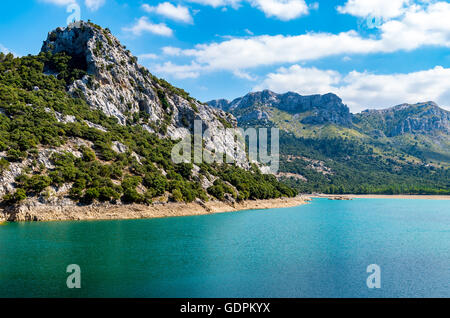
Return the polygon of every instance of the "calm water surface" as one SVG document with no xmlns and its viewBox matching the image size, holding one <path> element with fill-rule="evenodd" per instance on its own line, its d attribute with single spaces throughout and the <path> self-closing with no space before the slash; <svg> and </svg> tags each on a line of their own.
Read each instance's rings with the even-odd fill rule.
<svg viewBox="0 0 450 318">
<path fill-rule="evenodd" d="M 293 208 L 250 211 L 201 216 L 145 220 L 34 223 L 10 224 L 0 226 L 0 297 L 450 297 L 450 201 L 426 200 L 358 199 L 351 201 L 332 201 L 325 199 L 316 199 L 310 204 Z M 66 285 L 66 266 L 77 263 L 81 268 L 82 289 L 69 290 Z M 366 284 L 368 264 L 378 264 L 381 268 L 381 289 L 368 289 Z"/>
</svg>

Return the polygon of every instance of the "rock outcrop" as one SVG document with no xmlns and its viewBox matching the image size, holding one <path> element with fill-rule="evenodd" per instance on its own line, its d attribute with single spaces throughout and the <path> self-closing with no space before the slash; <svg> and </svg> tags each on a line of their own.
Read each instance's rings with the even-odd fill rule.
<svg viewBox="0 0 450 318">
<path fill-rule="evenodd" d="M 448 135 L 450 132 L 450 112 L 441 108 L 435 103 L 431 101 L 430 102 L 411 104 L 402 104 L 390 108 L 379 110 L 366 110 L 356 115 L 357 119 L 366 123 L 374 129 L 381 131 L 388 137 L 392 137 L 407 134 L 429 134 L 443 133 Z"/>
<path fill-rule="evenodd" d="M 343 104 L 341 99 L 334 94 L 330 93 L 323 95 L 317 95 L 303 96 L 293 92 L 289 92 L 284 94 L 278 94 L 268 90 L 257 92 L 253 92 L 229 102 L 223 99 L 215 100 L 208 102 L 209 105 L 232 113 L 241 121 L 240 113 L 247 109 L 252 109 L 253 115 L 249 112 L 245 112 L 244 120 L 250 118 L 263 119 L 268 118 L 268 113 L 264 114 L 259 107 L 272 107 L 294 114 L 304 113 L 309 112 L 308 116 L 302 119 L 302 122 L 306 124 L 322 124 L 331 123 L 343 126 L 351 126 L 352 122 L 352 117 L 347 106 Z"/>
<path fill-rule="evenodd" d="M 193 131 L 194 120 L 201 120 L 203 124 L 203 130 L 209 129 L 211 138 L 205 140 L 206 146 L 233 157 L 240 167 L 247 167 L 246 158 L 244 151 L 234 151 L 234 135 L 223 128 L 236 126 L 236 119 L 222 110 L 210 107 L 189 96 L 184 90 L 174 87 L 165 81 L 155 77 L 145 68 L 139 65 L 136 58 L 109 31 L 89 22 L 80 21 L 72 24 L 65 28 L 58 28 L 48 34 L 48 38 L 43 44 L 41 52 L 64 53 L 70 56 L 77 63 L 77 67 L 87 72 L 87 75 L 71 84 L 67 89 L 73 97 L 83 97 L 91 107 L 102 110 L 107 115 L 116 117 L 122 125 L 133 122 L 133 115 L 144 113 L 146 118 L 138 122 L 147 130 L 158 133 L 162 137 L 170 137 L 174 139 L 184 138 Z M 52 69 L 47 69 L 47 73 L 54 73 Z"/>
</svg>

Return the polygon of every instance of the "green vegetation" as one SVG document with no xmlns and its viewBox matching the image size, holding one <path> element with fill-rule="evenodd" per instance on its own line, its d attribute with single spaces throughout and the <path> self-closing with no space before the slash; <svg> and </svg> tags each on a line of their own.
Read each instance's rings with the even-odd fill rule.
<svg viewBox="0 0 450 318">
<path fill-rule="evenodd" d="M 4 173 L 12 162 L 31 162 L 16 180 L 16 191 L 3 197 L 2 204 L 15 204 L 29 197 L 38 196 L 50 186 L 57 188 L 65 185 L 70 187 L 69 196 L 82 204 L 89 204 L 95 201 L 151 204 L 155 198 L 165 197 L 170 200 L 190 202 L 196 199 L 208 200 L 208 196 L 201 184 L 201 178 L 220 178 L 223 182 L 217 182 L 218 189 L 210 191 L 214 197 L 221 198 L 220 192 L 229 193 L 237 199 L 259 199 L 295 195 L 294 191 L 281 184 L 273 177 L 260 174 L 256 169 L 251 172 L 229 165 L 202 165 L 199 173 L 195 173 L 192 164 L 174 164 L 170 159 L 174 142 L 168 139 L 161 139 L 155 134 L 151 134 L 139 125 L 119 125 L 116 118 L 106 116 L 101 110 L 91 109 L 83 99 L 70 97 L 66 91 L 66 85 L 84 75 L 85 66 L 79 59 L 61 54 L 42 54 L 18 58 L 0 53 L 0 151 L 6 153 L 6 158 L 0 158 L 0 173 Z M 70 145 L 68 152 L 61 148 L 51 154 L 52 169 L 37 163 L 41 150 Z M 65 123 L 57 121 L 55 111 L 64 116 L 75 116 L 75 122 Z M 126 153 L 118 153 L 112 150 L 113 142 L 121 142 L 127 149 Z M 167 109 L 167 116 L 171 116 L 171 109 L 161 89 L 158 96 Z M 161 80 L 163 88 L 168 88 L 177 94 L 188 94 Z M 106 132 L 87 126 L 86 121 L 102 126 Z M 81 141 L 80 146 L 76 146 L 76 141 Z"/>
<path fill-rule="evenodd" d="M 230 194 L 235 198 L 239 200 L 256 199 L 264 199 L 284 197 L 292 197 L 297 195 L 297 192 L 293 189 L 277 181 L 275 177 L 272 175 L 261 174 L 259 170 L 254 166 L 251 171 L 245 171 L 234 166 L 224 165 L 217 168 L 219 180 L 218 178 L 212 187 L 208 188 L 208 192 L 212 195 L 221 200 L 226 193 Z M 239 191 L 238 195 L 233 188 L 234 187 Z"/>
<path fill-rule="evenodd" d="M 286 183 L 304 193 L 318 192 L 323 193 L 340 194 L 344 193 L 367 194 L 450 194 L 450 172 L 448 168 L 407 161 L 400 156 L 388 156 L 384 153 L 377 153 L 373 145 L 348 139 L 336 138 L 321 139 L 303 138 L 297 138 L 291 135 L 282 133 L 280 139 L 281 159 L 280 170 L 304 176 L 308 181 L 285 179 Z M 324 166 L 330 169 L 332 173 L 327 173 L 311 168 L 311 162 L 300 158 L 292 159 L 292 156 L 297 157 L 315 158 L 323 162 Z"/>
<path fill-rule="evenodd" d="M 225 119 L 219 116 L 216 116 L 216 118 L 220 121 L 224 128 L 233 128 L 232 124 Z"/>
<path fill-rule="evenodd" d="M 299 174 L 298 178 L 289 178 L 283 177 L 281 181 L 303 193 L 315 193 L 408 194 L 450 194 L 450 146 L 447 135 L 443 133 L 429 134 L 415 134 L 407 133 L 396 136 L 391 136 L 396 127 L 409 116 L 432 116 L 436 110 L 426 103 L 410 110 L 406 109 L 397 111 L 388 116 L 376 112 L 359 114 L 354 116 L 354 126 L 347 127 L 331 124 L 314 125 L 301 123 L 304 118 L 311 115 L 309 111 L 294 115 L 276 108 L 257 105 L 234 109 L 233 114 L 239 118 L 239 127 L 280 127 L 280 149 L 281 153 L 280 172 Z M 256 110 L 261 110 L 270 115 L 268 120 L 261 120 L 252 116 Z M 316 164 L 312 161 L 320 161 L 331 173 Z"/>
</svg>

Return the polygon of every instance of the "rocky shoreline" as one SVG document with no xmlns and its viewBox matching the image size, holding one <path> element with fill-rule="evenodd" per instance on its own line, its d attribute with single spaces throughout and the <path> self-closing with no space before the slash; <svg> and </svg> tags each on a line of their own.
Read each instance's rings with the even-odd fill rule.
<svg viewBox="0 0 450 318">
<path fill-rule="evenodd" d="M 48 221 L 100 220 L 157 218 L 183 216 L 201 215 L 228 212 L 233 212 L 245 210 L 293 207 L 307 203 L 310 199 L 306 197 L 299 196 L 294 198 L 284 198 L 264 200 L 250 200 L 237 203 L 230 203 L 218 201 L 203 202 L 199 201 L 191 203 L 171 203 L 147 205 L 114 205 L 110 204 L 83 206 L 69 205 L 51 206 L 47 205 L 21 206 L 13 210 L 0 210 L 0 222 L 16 222 L 33 221 L 37 222 Z"/>
</svg>

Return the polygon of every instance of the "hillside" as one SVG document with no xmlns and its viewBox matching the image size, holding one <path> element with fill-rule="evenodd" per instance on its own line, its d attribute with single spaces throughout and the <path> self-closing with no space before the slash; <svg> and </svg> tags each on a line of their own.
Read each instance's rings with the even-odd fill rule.
<svg viewBox="0 0 450 318">
<path fill-rule="evenodd" d="M 272 176 L 261 174 L 255 165 L 250 166 L 246 160 L 245 152 L 234 149 L 234 136 L 222 128 L 235 126 L 236 120 L 231 115 L 201 103 L 184 91 L 154 76 L 143 67 L 138 65 L 137 60 L 108 30 L 89 22 L 80 22 L 50 32 L 39 55 L 20 57 L 0 53 L 0 193 L 2 208 L 11 215 L 24 208 L 48 206 L 90 205 L 105 202 L 116 204 L 140 203 L 151 204 L 156 202 L 208 200 L 217 199 L 233 202 L 248 199 L 261 199 L 295 195 L 295 191 L 280 183 Z M 170 159 L 173 146 L 181 138 L 191 134 L 194 120 L 203 120 L 204 129 L 210 129 L 212 137 L 204 140 L 204 148 L 233 156 L 236 164 L 174 164 Z"/>
<path fill-rule="evenodd" d="M 218 100 L 208 102 L 209 105 L 228 111 L 236 116 L 239 126 L 244 128 L 256 126 L 280 128 L 281 172 L 278 177 L 303 192 L 352 193 L 450 193 L 449 171 L 450 163 L 450 113 L 432 102 L 420 103 L 412 105 L 405 104 L 382 110 L 369 110 L 356 114 L 351 114 L 340 98 L 333 94 L 304 96 L 294 93 L 279 94 L 267 90 L 260 92 L 253 92 L 232 101 Z"/>
</svg>

